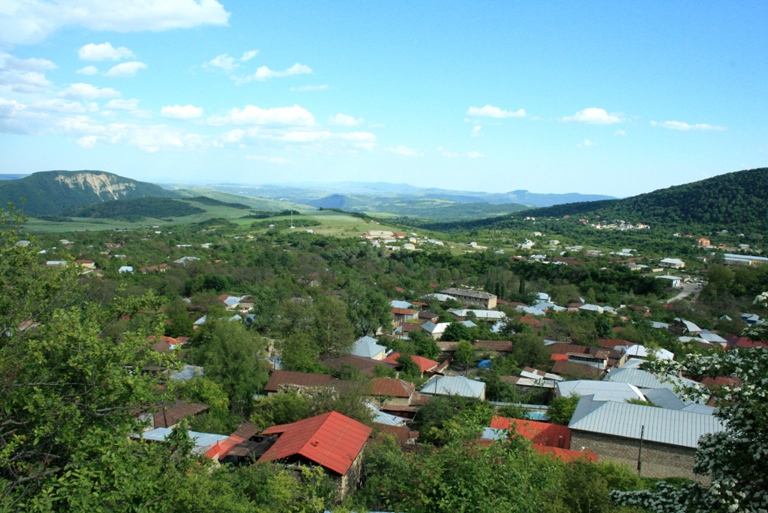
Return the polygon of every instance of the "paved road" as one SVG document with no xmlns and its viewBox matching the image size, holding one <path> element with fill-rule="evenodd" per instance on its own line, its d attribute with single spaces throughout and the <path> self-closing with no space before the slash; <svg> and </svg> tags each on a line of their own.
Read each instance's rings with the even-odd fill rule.
<svg viewBox="0 0 768 513">
<path fill-rule="evenodd" d="M 683 283 L 683 284 L 678 295 L 668 300 L 667 303 L 670 303 L 674 301 L 680 300 L 688 296 L 693 295 L 692 301 L 696 299 L 701 291 L 697 283 Z"/>
</svg>

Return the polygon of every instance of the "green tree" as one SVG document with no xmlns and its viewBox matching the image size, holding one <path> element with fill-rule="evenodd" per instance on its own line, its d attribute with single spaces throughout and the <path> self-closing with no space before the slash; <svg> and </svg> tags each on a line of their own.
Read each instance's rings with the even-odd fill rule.
<svg viewBox="0 0 768 513">
<path fill-rule="evenodd" d="M 423 330 L 416 330 L 409 333 L 409 337 L 414 345 L 415 353 L 420 356 L 434 360 L 439 357 L 441 351 L 435 340 L 434 340 L 430 334 Z"/>
<path fill-rule="evenodd" d="M 463 366 L 465 369 L 472 365 L 474 361 L 474 349 L 471 343 L 465 340 L 461 340 L 458 345 L 456 350 L 454 354 L 454 361 L 459 364 Z"/>
<path fill-rule="evenodd" d="M 561 396 L 553 399 L 549 406 L 548 413 L 551 422 L 557 424 L 568 425 L 578 404 L 579 398 L 576 394 L 568 397 Z"/>
<path fill-rule="evenodd" d="M 522 367 L 528 366 L 536 368 L 549 363 L 549 355 L 543 343 L 543 339 L 530 333 L 521 333 L 514 336 L 512 352 L 511 354 L 517 363 Z"/>
<path fill-rule="evenodd" d="M 157 314 L 160 304 L 155 297 L 124 297 L 109 306 L 78 302 L 77 269 L 46 269 L 35 262 L 34 248 L 15 246 L 19 219 L 0 212 L 0 221 L 5 227 L 0 233 L 0 278 L 4 292 L 0 301 L 0 325 L 4 336 L 0 337 L 0 398 L 0 511 L 117 509 L 120 501 L 129 506 L 150 500 L 147 491 L 139 491 L 135 486 L 152 486 L 152 472 L 129 479 L 130 473 L 147 471 L 144 455 L 156 454 L 154 448 L 145 450 L 129 438 L 130 433 L 142 430 L 132 411 L 150 408 L 160 398 L 159 378 L 145 369 L 151 366 L 174 366 L 174 355 L 152 352 L 146 337 L 162 333 L 162 316 Z M 118 338 L 104 337 L 104 327 L 121 318 L 144 320 L 138 329 L 125 331 Z M 22 330 L 21 321 L 36 321 L 39 325 Z M 96 499 L 98 490 L 114 490 L 112 494 Z"/>
<path fill-rule="evenodd" d="M 348 312 L 349 319 L 355 327 L 356 335 L 360 336 L 369 335 L 374 335 L 379 328 L 384 328 L 387 332 L 391 326 L 390 306 L 384 294 L 374 289 L 369 288 L 359 283 L 354 283 L 345 290 L 347 296 Z"/>
<path fill-rule="evenodd" d="M 204 366 L 206 377 L 218 383 L 227 394 L 230 400 L 232 414 L 242 415 L 249 411 L 255 394 L 261 391 L 268 380 L 267 366 L 263 358 L 266 344 L 259 335 L 246 329 L 240 322 L 232 322 L 222 319 L 209 319 L 204 326 L 199 330 L 200 334 L 197 340 L 198 347 L 195 348 L 190 356 L 196 364 Z"/>
<path fill-rule="evenodd" d="M 709 478 L 710 485 L 694 483 L 678 487 L 659 485 L 656 491 L 614 492 L 613 499 L 620 504 L 641 506 L 655 512 L 666 513 L 671 511 L 724 513 L 737 511 L 754 512 L 768 510 L 768 459 L 764 456 L 768 450 L 765 434 L 768 430 L 768 410 L 765 406 L 765 399 L 768 395 L 768 351 L 757 348 L 733 350 L 723 353 L 715 353 L 705 358 L 698 355 L 688 355 L 684 361 L 657 361 L 653 365 L 655 371 L 674 376 L 681 373 L 698 378 L 735 375 L 742 381 L 738 387 L 719 387 L 703 391 L 695 387 L 685 388 L 685 394 L 688 399 L 705 400 L 705 392 L 715 398 L 717 405 L 714 415 L 724 422 L 724 431 L 702 435 L 699 441 L 693 471 Z"/>
<path fill-rule="evenodd" d="M 402 354 L 398 356 L 396 361 L 400 370 L 400 374 L 404 379 L 411 380 L 419 380 L 421 377 L 421 370 L 420 368 L 409 355 Z"/>
<path fill-rule="evenodd" d="M 471 336 L 471 332 L 470 328 L 459 322 L 452 322 L 447 327 L 444 332 L 441 338 L 442 341 L 454 341 L 469 340 Z"/>
<path fill-rule="evenodd" d="M 334 296 L 322 296 L 315 301 L 315 314 L 312 326 L 312 335 L 318 349 L 320 359 L 337 357 L 348 351 L 354 341 L 354 329 L 347 316 L 347 310 L 344 302 Z"/>
</svg>

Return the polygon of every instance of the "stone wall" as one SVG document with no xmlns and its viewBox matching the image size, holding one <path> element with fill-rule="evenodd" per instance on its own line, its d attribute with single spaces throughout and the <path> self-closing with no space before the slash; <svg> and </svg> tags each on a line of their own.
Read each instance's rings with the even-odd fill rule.
<svg viewBox="0 0 768 513">
<path fill-rule="evenodd" d="M 696 480 L 700 482 L 707 482 L 706 479 L 693 473 L 695 449 L 652 442 L 644 440 L 641 455 L 642 467 L 641 473 L 642 477 L 660 478 L 673 477 L 683 477 Z M 633 469 L 637 468 L 639 444 L 639 439 L 631 439 L 608 435 L 573 430 L 571 440 L 571 449 L 579 451 L 583 447 L 591 450 L 598 454 L 601 461 L 611 461 L 627 465 Z"/>
<path fill-rule="evenodd" d="M 338 500 L 343 501 L 344 497 L 356 490 L 361 479 L 363 455 L 364 451 L 362 449 L 355 459 L 345 475 L 341 476 L 338 492 Z"/>
</svg>

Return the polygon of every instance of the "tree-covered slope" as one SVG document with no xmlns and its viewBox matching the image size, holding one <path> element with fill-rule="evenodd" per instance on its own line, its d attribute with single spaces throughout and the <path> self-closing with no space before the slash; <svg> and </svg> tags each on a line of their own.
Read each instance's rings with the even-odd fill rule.
<svg viewBox="0 0 768 513">
<path fill-rule="evenodd" d="M 148 217 L 157 218 L 180 217 L 206 212 L 202 209 L 194 206 L 185 201 L 167 198 L 146 197 L 127 200 L 123 200 L 92 204 L 83 208 L 78 207 L 67 211 L 68 215 L 75 217 L 136 220 Z"/>
<path fill-rule="evenodd" d="M 101 171 L 48 171 L 35 173 L 25 178 L 0 183 L 0 204 L 4 205 L 12 201 L 19 207 L 23 199 L 21 209 L 25 214 L 35 216 L 60 213 L 69 209 L 98 202 L 105 202 L 123 199 L 132 199 L 146 197 L 177 197 L 177 194 L 150 183 L 142 182 Z"/>
<path fill-rule="evenodd" d="M 768 167 L 730 173 L 700 181 L 659 190 L 625 199 L 555 206 L 537 210 L 539 216 L 558 216 L 580 214 L 599 215 L 604 218 L 663 225 L 709 225 L 715 227 L 765 230 L 768 222 Z"/>
<path fill-rule="evenodd" d="M 457 229 L 502 228 L 511 220 L 528 216 L 543 218 L 550 217 L 561 218 L 568 216 L 575 219 L 586 218 L 590 223 L 623 220 L 630 224 L 642 223 L 657 227 L 667 227 L 674 230 L 695 229 L 704 233 L 723 229 L 754 234 L 768 234 L 768 167 L 729 173 L 700 181 L 659 190 L 620 200 L 611 200 L 566 204 L 516 213 L 509 217 L 470 222 L 444 228 Z"/>
</svg>

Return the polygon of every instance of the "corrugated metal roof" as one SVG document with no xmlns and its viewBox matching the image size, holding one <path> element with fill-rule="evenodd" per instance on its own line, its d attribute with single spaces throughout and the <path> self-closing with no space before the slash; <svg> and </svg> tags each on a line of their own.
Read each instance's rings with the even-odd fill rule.
<svg viewBox="0 0 768 513">
<path fill-rule="evenodd" d="M 368 358 L 372 358 L 387 350 L 387 348 L 378 344 L 376 339 L 368 336 L 366 336 L 355 341 L 351 349 L 350 354 L 357 356 Z"/>
<path fill-rule="evenodd" d="M 273 461 L 296 455 L 300 455 L 320 465 L 341 475 L 346 473 L 363 448 L 372 430 L 373 429 L 340 413 L 335 411 L 289 424 L 274 426 L 265 430 L 262 434 L 280 434 L 279 438 L 258 461 Z"/>
<path fill-rule="evenodd" d="M 409 309 L 412 305 L 411 303 L 407 301 L 397 300 L 392 300 L 389 305 L 393 308 L 405 309 Z"/>
<path fill-rule="evenodd" d="M 458 395 L 458 396 L 479 398 L 483 397 L 485 389 L 485 383 L 473 380 L 460 376 L 433 376 L 420 392 L 424 394 L 437 395 Z"/>
<path fill-rule="evenodd" d="M 698 383 L 692 380 L 670 376 L 664 378 L 664 380 L 659 376 L 647 371 L 635 368 L 621 368 L 611 371 L 605 378 L 606 381 L 617 383 L 628 383 L 636 386 L 640 388 L 652 389 L 665 388 L 674 391 L 676 387 L 683 386 L 696 386 Z"/>
<path fill-rule="evenodd" d="M 480 299 L 487 299 L 496 298 L 496 296 L 492 294 L 482 291 L 478 291 L 469 289 L 449 288 L 441 291 L 441 293 L 454 296 L 466 297 L 470 297 Z"/>
<path fill-rule="evenodd" d="M 307 387 L 316 386 L 328 386 L 331 382 L 331 375 L 327 374 L 306 373 L 277 370 L 272 373 L 267 384 L 265 385 L 264 390 L 268 392 L 277 392 L 280 384 L 290 384 Z"/>
<path fill-rule="evenodd" d="M 154 427 L 159 428 L 171 427 L 187 416 L 193 416 L 206 411 L 210 408 L 207 405 L 199 403 L 189 403 L 180 401 L 172 405 L 163 406 L 155 413 L 153 419 Z"/>
<path fill-rule="evenodd" d="M 697 447 L 699 438 L 704 434 L 719 432 L 725 429 L 724 425 L 714 416 L 675 410 L 632 404 L 624 402 L 602 401 L 595 401 L 593 396 L 582 396 L 579 402 L 568 427 L 572 430 L 605 434 L 639 440 L 641 427 L 644 426 L 644 440 L 652 441 L 672 445 L 693 448 Z"/>
<path fill-rule="evenodd" d="M 573 395 L 586 396 L 591 395 L 598 401 L 624 401 L 632 399 L 646 400 L 638 388 L 630 384 L 624 383 L 614 383 L 606 381 L 578 380 L 572 381 L 563 381 L 556 384 L 557 389 L 560 396 L 568 397 Z"/>
<path fill-rule="evenodd" d="M 666 388 L 660 388 L 658 389 L 644 389 L 643 392 L 647 400 L 660 407 L 668 409 L 681 410 L 687 405 L 671 390 Z"/>
<path fill-rule="evenodd" d="M 415 385 L 407 382 L 403 380 L 394 378 L 383 377 L 381 378 L 375 378 L 371 380 L 372 391 L 370 395 L 377 396 L 384 396 L 400 398 L 410 398 L 415 390 Z"/>
<path fill-rule="evenodd" d="M 198 454 L 204 454 L 210 446 L 229 438 L 229 436 L 191 431 L 187 431 L 189 436 L 195 444 L 193 451 Z M 146 440 L 164 442 L 171 434 L 173 430 L 170 428 L 157 428 L 140 434 L 140 438 Z"/>
</svg>

